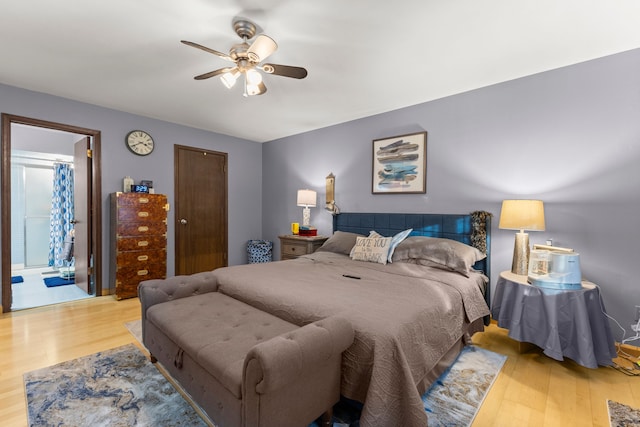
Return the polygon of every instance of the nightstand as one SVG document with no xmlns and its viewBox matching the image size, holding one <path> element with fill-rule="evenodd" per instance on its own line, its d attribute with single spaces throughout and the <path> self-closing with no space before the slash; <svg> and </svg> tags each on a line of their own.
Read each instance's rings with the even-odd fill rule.
<svg viewBox="0 0 640 427">
<path fill-rule="evenodd" d="M 328 238 L 324 236 L 309 236 L 287 235 L 281 235 L 279 236 L 281 247 L 281 260 L 290 259 L 294 259 L 302 255 L 310 254 L 316 251 Z"/>
<path fill-rule="evenodd" d="M 508 335 L 515 340 L 534 344 L 542 349 L 545 355 L 560 361 L 567 357 L 588 368 L 596 368 L 600 365 L 611 365 L 613 358 L 617 357 L 614 339 L 598 287 L 591 282 L 583 281 L 581 290 L 555 290 L 533 286 L 527 282 L 527 276 L 513 274 L 509 271 L 503 271 L 497 282 L 491 312 L 499 327 L 509 329 Z"/>
</svg>

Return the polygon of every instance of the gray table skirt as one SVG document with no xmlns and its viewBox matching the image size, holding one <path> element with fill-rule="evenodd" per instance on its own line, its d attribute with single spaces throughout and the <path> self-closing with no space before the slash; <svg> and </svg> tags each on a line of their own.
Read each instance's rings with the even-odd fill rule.
<svg viewBox="0 0 640 427">
<path fill-rule="evenodd" d="M 507 272 L 502 272 L 498 281 L 491 312 L 500 327 L 509 329 L 508 335 L 515 340 L 532 343 L 543 349 L 544 354 L 554 359 L 562 361 L 565 356 L 588 368 L 596 368 L 600 365 L 612 365 L 612 359 L 617 357 L 614 339 L 598 287 L 588 282 L 583 282 L 582 290 L 568 290 L 562 291 L 539 288 L 526 283 L 526 276 L 520 276 Z"/>
</svg>

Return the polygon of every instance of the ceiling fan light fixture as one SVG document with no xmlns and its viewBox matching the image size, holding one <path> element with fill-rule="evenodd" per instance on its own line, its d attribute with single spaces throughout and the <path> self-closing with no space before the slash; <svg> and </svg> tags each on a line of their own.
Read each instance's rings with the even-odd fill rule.
<svg viewBox="0 0 640 427">
<path fill-rule="evenodd" d="M 245 80 L 243 96 L 245 97 L 258 95 L 262 95 L 268 90 L 262 81 L 255 83 L 250 83 L 246 78 Z"/>
<path fill-rule="evenodd" d="M 248 50 L 247 53 L 248 58 L 253 62 L 257 63 L 260 62 L 276 51 L 278 47 L 277 43 L 271 38 L 267 35 L 261 34 L 256 39 L 251 45 Z"/>
<path fill-rule="evenodd" d="M 244 75 L 241 82 L 244 97 L 264 94 L 268 90 L 263 82 L 262 73 L 297 79 L 304 79 L 307 75 L 307 70 L 302 67 L 274 64 L 261 64 L 261 62 L 276 51 L 278 47 L 277 43 L 271 38 L 263 34 L 258 35 L 250 46 L 247 42 L 255 36 L 257 29 L 256 25 L 244 19 L 240 18 L 233 21 L 233 27 L 237 35 L 242 39 L 242 43 L 234 44 L 227 54 L 190 41 L 182 40 L 183 44 L 208 52 L 228 61 L 233 62 L 235 66 L 220 68 L 194 77 L 195 80 L 204 80 L 219 75 L 223 84 L 230 89 L 234 86 L 239 78 Z"/>
<path fill-rule="evenodd" d="M 251 84 L 247 84 L 247 88 L 246 86 L 247 91 L 247 95 L 250 96 L 258 95 L 260 92 L 258 85 Z"/>
<path fill-rule="evenodd" d="M 260 84 L 262 81 L 262 76 L 257 70 L 253 69 L 250 69 L 246 71 L 246 76 L 247 84 L 256 86 Z"/>
<path fill-rule="evenodd" d="M 225 73 L 220 77 L 220 79 L 225 86 L 229 89 L 231 89 L 235 84 L 237 80 L 240 75 L 240 72 L 236 69 L 233 70 Z"/>
</svg>

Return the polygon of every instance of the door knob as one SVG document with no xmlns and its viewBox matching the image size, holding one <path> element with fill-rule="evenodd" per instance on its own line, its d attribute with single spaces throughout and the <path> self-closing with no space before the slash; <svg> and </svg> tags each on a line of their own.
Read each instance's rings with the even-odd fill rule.
<svg viewBox="0 0 640 427">
<path fill-rule="evenodd" d="M 187 224 L 187 220 L 183 218 L 181 219 L 180 220 L 180 224 L 185 225 Z"/>
</svg>

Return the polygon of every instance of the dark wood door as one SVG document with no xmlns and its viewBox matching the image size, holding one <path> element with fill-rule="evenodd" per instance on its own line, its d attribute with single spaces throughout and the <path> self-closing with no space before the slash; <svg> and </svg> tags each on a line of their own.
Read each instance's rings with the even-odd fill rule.
<svg viewBox="0 0 640 427">
<path fill-rule="evenodd" d="M 74 144 L 74 228 L 75 232 L 74 247 L 75 269 L 75 285 L 87 293 L 91 293 L 88 269 L 90 265 L 91 232 L 90 203 L 92 199 L 91 190 L 91 159 L 89 155 L 90 145 L 90 138 L 87 137 L 80 140 Z"/>
<path fill-rule="evenodd" d="M 175 145 L 174 150 L 175 188 L 175 274 L 181 275 L 213 270 L 227 265 L 228 260 L 227 213 L 227 154 L 190 147 Z"/>
</svg>

